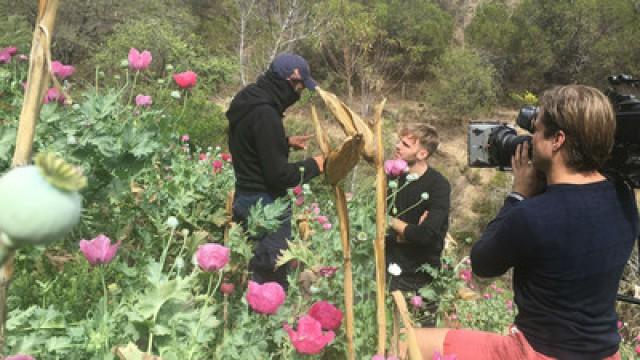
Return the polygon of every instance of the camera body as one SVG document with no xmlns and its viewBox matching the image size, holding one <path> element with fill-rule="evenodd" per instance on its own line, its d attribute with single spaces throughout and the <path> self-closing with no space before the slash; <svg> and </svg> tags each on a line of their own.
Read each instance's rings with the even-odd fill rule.
<svg viewBox="0 0 640 360">
<path fill-rule="evenodd" d="M 601 170 L 604 174 L 622 178 L 634 188 L 640 188 L 640 100 L 632 94 L 620 94 L 615 87 L 622 85 L 636 87 L 640 82 L 627 75 L 609 76 L 609 83 L 614 86 L 605 92 L 613 105 L 616 115 L 616 131 L 615 140 L 611 155 Z M 501 170 L 511 170 L 511 158 L 515 151 L 517 145 L 526 141 L 531 145 L 531 136 L 517 134 L 516 128 L 505 123 L 493 122 L 471 122 L 468 128 L 468 166 L 479 168 L 497 168 Z M 534 106 L 525 106 L 520 111 L 516 120 L 517 125 L 531 133 L 533 132 L 533 123 L 538 113 L 538 108 Z"/>
</svg>

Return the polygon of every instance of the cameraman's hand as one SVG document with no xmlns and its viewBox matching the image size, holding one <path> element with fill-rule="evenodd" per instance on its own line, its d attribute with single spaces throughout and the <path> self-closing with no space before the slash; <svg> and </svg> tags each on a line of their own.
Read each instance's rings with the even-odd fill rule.
<svg viewBox="0 0 640 360">
<path fill-rule="evenodd" d="M 526 198 L 534 196 L 542 192 L 545 185 L 544 177 L 540 177 L 537 170 L 535 169 L 529 156 L 529 142 L 523 142 L 517 146 L 515 153 L 512 157 L 511 162 L 514 179 L 512 191 L 519 193 Z"/>
</svg>

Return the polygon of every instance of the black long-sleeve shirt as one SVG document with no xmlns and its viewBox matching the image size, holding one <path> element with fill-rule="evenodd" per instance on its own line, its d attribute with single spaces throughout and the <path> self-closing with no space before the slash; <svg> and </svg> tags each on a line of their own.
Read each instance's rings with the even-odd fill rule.
<svg viewBox="0 0 640 360">
<path fill-rule="evenodd" d="M 429 167 L 425 173 L 416 180 L 403 187 L 406 182 L 406 174 L 401 176 L 397 179 L 399 188 L 404 187 L 396 193 L 395 206 L 398 214 L 404 213 L 397 218 L 407 223 L 403 236 L 406 243 L 397 243 L 396 234 L 392 232 L 387 238 L 386 245 L 386 255 L 388 263 L 396 263 L 401 267 L 403 274 L 415 273 L 423 264 L 427 263 L 435 267 L 440 267 L 440 259 L 448 226 L 450 203 L 450 185 L 447 179 L 434 168 Z M 419 202 L 423 193 L 428 193 L 428 199 L 421 202 L 416 206 L 406 212 L 404 211 Z M 428 215 L 425 221 L 419 223 L 420 218 L 426 210 Z M 390 209 L 393 204 L 389 204 Z"/>
<path fill-rule="evenodd" d="M 268 71 L 254 84 L 249 85 L 235 96 L 226 115 L 229 120 L 229 147 L 233 160 L 233 165 L 236 178 L 236 190 L 243 192 L 265 192 L 277 197 L 286 195 L 286 189 L 296 186 L 302 182 L 306 182 L 320 173 L 318 166 L 312 158 L 297 162 L 289 163 L 288 158 L 289 150 L 282 119 L 282 112 L 290 105 L 296 101 L 298 97 L 288 83 Z"/>
<path fill-rule="evenodd" d="M 615 186 L 610 180 L 584 185 L 561 184 L 548 186 L 543 194 L 520 202 L 509 197 L 495 219 L 490 223 L 480 239 L 473 247 L 471 255 L 473 273 L 482 277 L 500 276 L 513 266 L 513 286 L 518 312 L 515 323 L 536 351 L 561 359 L 601 359 L 616 353 L 620 339 L 615 308 L 616 296 L 620 279 L 638 234 L 638 213 L 632 191 L 622 185 Z"/>
</svg>

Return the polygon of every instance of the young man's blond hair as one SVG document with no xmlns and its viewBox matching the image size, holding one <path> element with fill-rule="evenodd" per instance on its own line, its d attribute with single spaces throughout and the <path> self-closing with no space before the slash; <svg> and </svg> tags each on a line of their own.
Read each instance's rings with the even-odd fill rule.
<svg viewBox="0 0 640 360">
<path fill-rule="evenodd" d="M 428 157 L 435 153 L 439 145 L 439 136 L 436 129 L 432 126 L 427 124 L 417 123 L 411 123 L 403 126 L 399 133 L 400 137 L 407 136 L 413 138 L 419 141 L 420 145 L 428 151 Z"/>
</svg>

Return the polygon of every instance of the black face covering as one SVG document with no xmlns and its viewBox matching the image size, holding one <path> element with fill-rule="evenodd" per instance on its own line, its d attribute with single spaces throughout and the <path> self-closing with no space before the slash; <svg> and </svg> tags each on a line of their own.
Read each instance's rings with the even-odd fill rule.
<svg viewBox="0 0 640 360">
<path fill-rule="evenodd" d="M 273 98 L 280 113 L 284 113 L 285 110 L 300 99 L 300 94 L 296 92 L 287 80 L 281 78 L 270 70 L 268 70 L 256 80 L 256 85 L 270 94 Z"/>
</svg>

